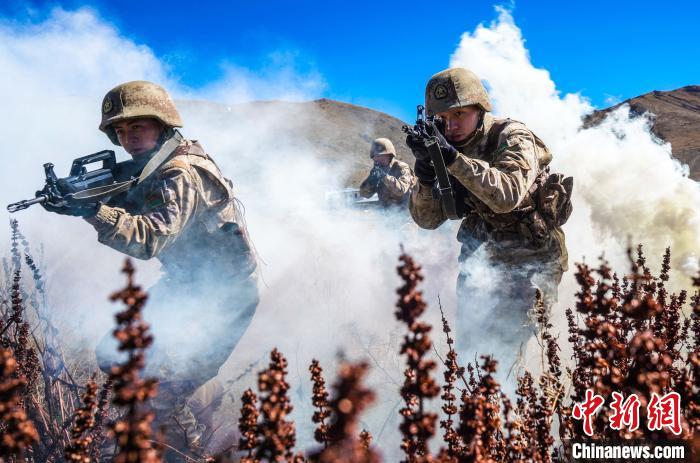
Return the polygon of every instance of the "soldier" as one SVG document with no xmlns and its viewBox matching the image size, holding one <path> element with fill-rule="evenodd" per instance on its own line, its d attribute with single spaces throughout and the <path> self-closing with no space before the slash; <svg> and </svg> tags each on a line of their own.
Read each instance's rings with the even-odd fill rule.
<svg viewBox="0 0 700 463">
<path fill-rule="evenodd" d="M 393 143 L 388 138 L 378 138 L 373 141 L 370 150 L 370 158 L 375 163 L 367 178 L 360 185 L 360 196 L 368 198 L 377 193 L 381 205 L 385 207 L 398 206 L 405 206 L 408 201 L 410 189 L 415 183 L 415 178 L 411 169 L 406 163 L 395 159 L 396 153 Z"/>
<path fill-rule="evenodd" d="M 144 374 L 159 378 L 159 393 L 153 404 L 159 421 L 166 424 L 170 433 L 182 431 L 189 447 L 199 446 L 204 430 L 187 406 L 187 398 L 200 386 L 215 377 L 249 325 L 258 303 L 256 264 L 244 220 L 235 197 L 231 181 L 225 178 L 215 163 L 198 142 L 182 138 L 175 128 L 182 127 L 180 116 L 168 93 L 161 86 L 145 81 L 135 81 L 122 84 L 109 91 L 103 101 L 100 128 L 115 145 L 120 145 L 133 157 L 134 173 L 154 167 L 153 174 L 126 192 L 94 206 L 66 208 L 46 207 L 55 212 L 84 217 L 97 231 L 98 241 L 120 252 L 139 259 L 157 258 L 162 263 L 163 277 L 150 291 L 144 318 L 151 321 L 154 343 L 149 350 Z M 116 344 L 111 336 L 106 336 L 97 348 L 98 364 L 106 371 L 117 361 Z M 172 150 L 160 165 L 147 164 L 172 137 L 177 137 Z"/>
<path fill-rule="evenodd" d="M 570 178 L 563 181 L 560 174 L 548 174 L 548 166 L 553 157 L 545 144 L 521 122 L 493 117 L 487 92 L 475 74 L 463 68 L 452 68 L 434 75 L 426 85 L 425 104 L 429 119 L 434 116 L 435 124 L 427 123 L 440 147 L 456 197 L 456 215 L 463 219 L 456 239 L 461 242 L 460 269 L 457 285 L 458 306 L 457 337 L 461 352 L 468 351 L 471 360 L 475 351 L 481 354 L 498 354 L 501 374 L 507 373 L 520 356 L 520 350 L 532 333 L 527 316 L 539 288 L 547 311 L 557 299 L 557 287 L 567 266 L 568 258 L 562 226 L 571 211 L 570 196 L 572 184 Z M 409 209 L 414 221 L 422 228 L 435 229 L 448 219 L 446 210 L 436 191 L 436 172 L 424 143 L 410 133 L 406 141 L 416 157 L 415 171 L 419 181 L 410 198 Z"/>
</svg>

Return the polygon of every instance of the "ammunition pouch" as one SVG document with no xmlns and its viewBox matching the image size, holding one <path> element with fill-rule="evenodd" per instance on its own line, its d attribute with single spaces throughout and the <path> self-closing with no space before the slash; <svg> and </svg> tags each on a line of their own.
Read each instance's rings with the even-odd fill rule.
<svg viewBox="0 0 700 463">
<path fill-rule="evenodd" d="M 497 214 L 457 182 L 461 188 L 456 188 L 458 209 L 464 212 L 464 219 L 458 234 L 458 240 L 464 244 L 466 235 L 483 242 L 510 242 L 522 247 L 537 249 L 548 243 L 552 230 L 566 223 L 572 211 L 571 198 L 573 179 L 557 173 L 551 175 L 546 167 L 533 184 L 522 203 L 513 211 L 503 214 Z"/>
</svg>

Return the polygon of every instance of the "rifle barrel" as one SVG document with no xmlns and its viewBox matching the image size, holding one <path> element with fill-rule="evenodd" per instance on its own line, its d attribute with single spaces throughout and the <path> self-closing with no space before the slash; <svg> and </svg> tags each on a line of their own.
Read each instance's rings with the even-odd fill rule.
<svg viewBox="0 0 700 463">
<path fill-rule="evenodd" d="M 26 209 L 32 205 L 42 203 L 47 201 L 49 197 L 42 195 L 35 198 L 29 200 L 25 200 L 10 204 L 7 206 L 7 210 L 11 213 Z"/>
</svg>

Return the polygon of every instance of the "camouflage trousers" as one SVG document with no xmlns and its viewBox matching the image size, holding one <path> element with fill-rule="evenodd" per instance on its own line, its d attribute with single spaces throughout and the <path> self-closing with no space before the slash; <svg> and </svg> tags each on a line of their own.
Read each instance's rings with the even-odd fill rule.
<svg viewBox="0 0 700 463">
<path fill-rule="evenodd" d="M 164 279 L 148 290 L 149 297 L 144 309 L 144 319 L 149 323 L 154 342 L 146 351 L 146 365 L 141 376 L 158 378 L 159 382 L 159 399 L 155 400 L 157 408 L 166 409 L 184 403 L 193 392 L 207 381 L 217 376 L 219 369 L 226 361 L 240 340 L 253 318 L 259 299 L 256 280 L 253 274 L 246 279 L 235 281 L 182 282 Z M 122 353 L 118 353 L 116 340 L 108 333 L 97 346 L 96 353 L 99 366 L 105 372 L 116 362 L 123 362 L 126 357 Z"/>
<path fill-rule="evenodd" d="M 549 312 L 557 300 L 557 288 L 562 278 L 563 270 L 560 260 L 561 256 L 554 247 L 534 251 L 506 244 L 465 242 L 460 257 L 460 272 L 457 284 L 457 309 L 455 339 L 461 363 L 477 361 L 481 365 L 481 355 L 491 355 L 498 361 L 497 380 L 510 392 L 514 391 L 515 378 L 524 362 L 524 347 L 536 330 L 531 318 L 537 289 L 542 292 L 545 309 Z"/>
</svg>

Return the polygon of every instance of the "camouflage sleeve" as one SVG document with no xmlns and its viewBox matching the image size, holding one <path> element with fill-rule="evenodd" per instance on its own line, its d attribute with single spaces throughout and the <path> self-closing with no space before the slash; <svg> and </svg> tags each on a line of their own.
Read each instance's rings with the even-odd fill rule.
<svg viewBox="0 0 700 463">
<path fill-rule="evenodd" d="M 534 182 L 538 174 L 539 164 L 534 137 L 529 131 L 522 129 L 516 129 L 507 134 L 494 158 L 494 163 L 490 165 L 484 161 L 459 154 L 448 170 L 455 177 L 469 190 L 489 207 L 493 211 L 497 213 L 508 213 L 519 205 Z"/>
<path fill-rule="evenodd" d="M 371 181 L 373 176 L 374 169 L 372 169 L 369 174 L 367 178 L 362 182 L 359 189 L 360 195 L 364 198 L 369 198 L 376 193 L 377 189 L 377 185 Z"/>
<path fill-rule="evenodd" d="M 414 183 L 414 176 L 409 166 L 407 165 L 402 165 L 400 175 L 398 178 L 391 175 L 386 175 L 382 180 L 383 184 L 390 193 L 395 196 L 400 197 L 409 192 Z"/>
<path fill-rule="evenodd" d="M 191 175 L 185 170 L 175 168 L 164 171 L 156 182 L 160 187 L 146 195 L 146 212 L 139 215 L 133 215 L 118 207 L 101 205 L 96 216 L 88 220 L 98 232 L 98 241 L 130 256 L 141 259 L 148 259 L 153 257 L 175 240 L 194 214 L 197 196 Z"/>
<path fill-rule="evenodd" d="M 443 210 L 440 200 L 433 197 L 431 187 L 422 184 L 418 182 L 411 192 L 409 200 L 409 209 L 411 216 L 416 224 L 422 228 L 427 229 L 436 229 L 448 219 Z"/>
</svg>

